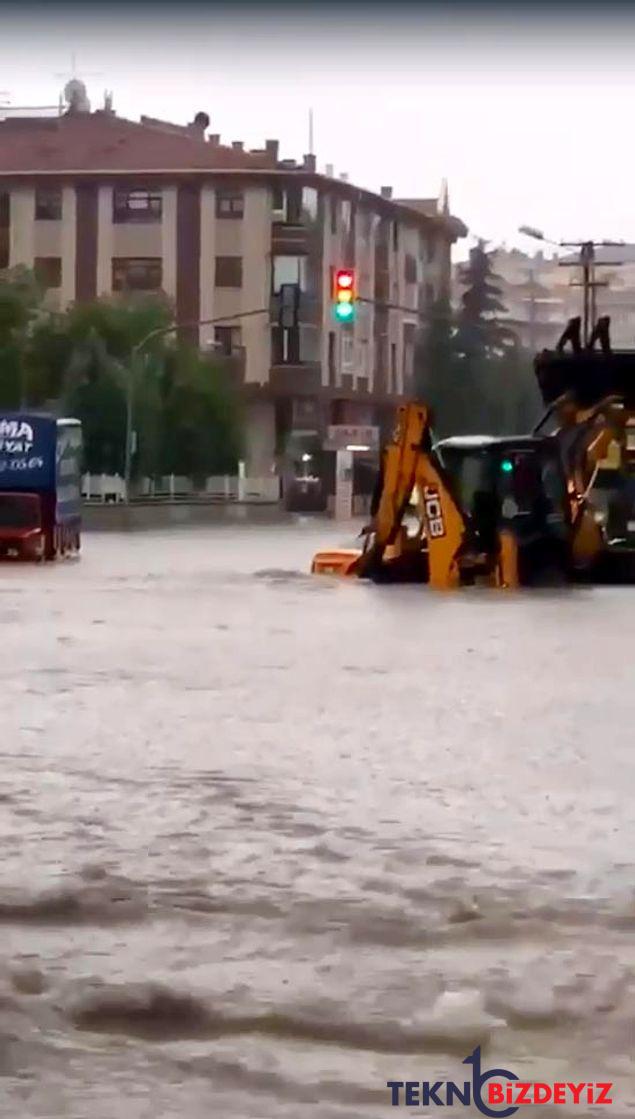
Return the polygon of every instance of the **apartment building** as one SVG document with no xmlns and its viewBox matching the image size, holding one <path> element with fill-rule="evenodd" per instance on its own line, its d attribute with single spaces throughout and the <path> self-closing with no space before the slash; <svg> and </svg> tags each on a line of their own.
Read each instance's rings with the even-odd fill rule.
<svg viewBox="0 0 635 1119">
<path fill-rule="evenodd" d="M 417 332 L 425 325 L 426 308 L 450 282 L 450 246 L 468 231 L 449 211 L 446 200 L 396 200 L 387 186 L 378 195 L 317 169 L 312 154 L 298 162 L 280 159 L 277 140 L 268 140 L 262 149 L 247 151 L 239 140 L 225 146 L 209 129 L 209 118 L 201 111 L 187 127 L 144 116 L 137 123 L 119 118 L 108 104 L 93 113 L 80 82 L 67 86 L 68 107 L 57 116 L 0 119 L 0 268 L 22 264 L 34 268 L 46 286 L 48 303 L 59 308 L 122 291 L 164 292 L 173 302 L 175 318 L 202 348 L 214 347 L 233 357 L 247 414 L 249 471 L 260 475 L 271 470 L 282 447 L 301 449 L 305 440 L 320 444 L 330 423 L 385 426 L 397 400 L 410 389 Z M 332 268 L 355 267 L 360 301 L 353 326 L 335 324 L 330 305 Z M 299 285 L 298 326 L 279 326 L 280 287 L 284 284 Z"/>
</svg>

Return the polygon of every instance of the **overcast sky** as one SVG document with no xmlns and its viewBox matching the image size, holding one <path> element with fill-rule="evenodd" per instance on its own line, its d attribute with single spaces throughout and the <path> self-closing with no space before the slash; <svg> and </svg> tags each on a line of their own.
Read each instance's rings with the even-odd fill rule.
<svg viewBox="0 0 635 1119">
<path fill-rule="evenodd" d="M 115 111 L 134 120 L 144 113 L 184 123 L 204 109 L 224 141 L 244 140 L 247 146 L 260 147 L 266 138 L 279 138 L 284 157 L 301 157 L 308 148 L 308 110 L 313 107 L 315 147 L 320 170 L 329 162 L 357 183 L 374 189 L 391 184 L 396 196 L 434 196 L 447 176 L 452 209 L 477 236 L 533 247 L 516 229 L 525 222 L 555 238 L 604 237 L 635 241 L 634 169 L 632 120 L 635 103 L 635 20 L 627 10 L 601 6 L 600 18 L 578 3 L 568 16 L 550 6 L 516 10 L 446 4 L 442 10 L 424 6 L 318 5 L 249 9 L 234 0 L 223 7 L 187 5 L 40 5 L 36 12 L 24 4 L 0 4 L 0 88 L 13 105 L 54 103 L 71 69 L 72 52 L 95 108 L 103 103 L 103 89 L 113 90 Z"/>
</svg>

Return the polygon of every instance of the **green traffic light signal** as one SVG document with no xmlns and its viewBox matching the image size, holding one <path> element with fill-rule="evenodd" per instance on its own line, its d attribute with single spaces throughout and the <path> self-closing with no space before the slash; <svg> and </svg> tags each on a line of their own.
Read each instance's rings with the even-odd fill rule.
<svg viewBox="0 0 635 1119">
<path fill-rule="evenodd" d="M 349 303 L 337 303 L 334 307 L 334 316 L 337 321 L 343 323 L 349 323 L 354 321 L 355 317 L 355 308 L 353 304 Z"/>
<path fill-rule="evenodd" d="M 511 473 L 513 470 L 513 462 L 509 459 L 504 459 L 501 463 L 501 471 L 504 473 Z"/>
</svg>

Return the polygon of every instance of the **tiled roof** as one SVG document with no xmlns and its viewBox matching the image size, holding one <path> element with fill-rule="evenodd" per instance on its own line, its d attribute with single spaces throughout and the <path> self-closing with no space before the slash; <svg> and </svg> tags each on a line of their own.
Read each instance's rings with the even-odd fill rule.
<svg viewBox="0 0 635 1119">
<path fill-rule="evenodd" d="M 53 119 L 39 118 L 8 119 L 0 122 L 0 174 L 39 172 L 160 171 L 275 168 L 275 158 L 269 152 L 256 154 L 206 141 L 202 136 L 172 133 L 160 127 L 133 122 L 102 111 L 91 113 L 71 113 Z"/>
</svg>

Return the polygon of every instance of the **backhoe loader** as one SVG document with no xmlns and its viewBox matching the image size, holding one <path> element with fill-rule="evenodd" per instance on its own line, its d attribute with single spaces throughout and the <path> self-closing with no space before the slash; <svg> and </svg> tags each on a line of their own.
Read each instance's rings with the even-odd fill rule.
<svg viewBox="0 0 635 1119">
<path fill-rule="evenodd" d="M 454 437 L 432 443 L 430 410 L 422 402 L 400 405 L 394 435 L 385 447 L 371 510 L 371 522 L 362 532 L 364 543 L 361 549 L 322 551 L 313 558 L 312 571 L 385 581 L 414 581 L 444 590 L 477 583 L 512 588 L 558 578 L 566 581 L 607 577 L 608 560 L 620 559 L 621 577 L 631 581 L 635 552 L 624 545 L 618 554 L 607 534 L 607 525 L 590 496 L 611 449 L 626 447 L 626 434 L 635 385 L 631 388 L 635 352 L 625 364 L 610 353 L 607 320 L 600 320 L 586 352 L 579 345 L 579 320 L 572 320 L 554 352 L 546 351 L 536 359 L 535 369 L 547 409 L 531 435 Z M 573 355 L 563 353 L 567 340 L 573 345 Z M 592 351 L 597 340 L 602 344 L 602 353 Z"/>
</svg>

